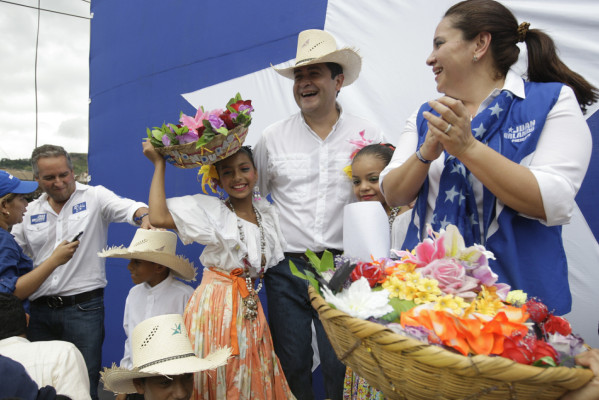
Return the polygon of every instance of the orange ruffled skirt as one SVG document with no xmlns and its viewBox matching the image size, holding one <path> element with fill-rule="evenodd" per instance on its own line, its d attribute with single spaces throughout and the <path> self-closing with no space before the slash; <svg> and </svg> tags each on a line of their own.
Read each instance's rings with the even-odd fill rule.
<svg viewBox="0 0 599 400">
<path fill-rule="evenodd" d="M 193 399 L 295 399 L 287 383 L 278 358 L 274 352 L 271 334 L 261 304 L 258 303 L 258 316 L 252 322 L 242 317 L 244 308 L 241 296 L 237 290 L 233 290 L 232 280 L 226 271 L 205 269 L 202 280 L 187 304 L 184 314 L 184 321 L 195 352 L 201 358 L 222 347 L 233 347 L 231 329 L 236 331 L 239 354 L 230 357 L 227 364 L 214 370 L 202 372 L 195 374 Z M 237 310 L 233 309 L 233 294 L 237 296 Z M 233 312 L 237 317 L 233 327 Z"/>
</svg>

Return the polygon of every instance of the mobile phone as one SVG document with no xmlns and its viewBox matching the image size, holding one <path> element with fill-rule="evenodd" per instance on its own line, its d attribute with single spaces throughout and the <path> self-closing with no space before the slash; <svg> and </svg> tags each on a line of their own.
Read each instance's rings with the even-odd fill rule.
<svg viewBox="0 0 599 400">
<path fill-rule="evenodd" d="M 83 233 L 83 231 L 79 232 L 71 241 L 72 242 L 74 242 L 78 240 Z"/>
</svg>

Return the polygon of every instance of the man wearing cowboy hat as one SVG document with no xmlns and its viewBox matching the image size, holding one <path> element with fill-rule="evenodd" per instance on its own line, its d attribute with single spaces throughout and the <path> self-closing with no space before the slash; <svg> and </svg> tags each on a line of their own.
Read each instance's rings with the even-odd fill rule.
<svg viewBox="0 0 599 400">
<path fill-rule="evenodd" d="M 137 229 L 129 247 L 112 247 L 97 254 L 101 257 L 108 257 L 121 258 L 131 260 L 127 266 L 135 286 L 130 289 L 125 304 L 123 327 L 127 336 L 123 358 L 120 363 L 120 367 L 132 369 L 131 352 L 131 335 L 134 328 L 142 321 L 153 316 L 176 313 L 182 314 L 189 299 L 195 290 L 190 286 L 174 278 L 178 278 L 189 281 L 195 279 L 196 271 L 192 263 L 185 258 L 176 254 L 177 236 L 174 232 L 163 230 L 157 230 Z M 126 395 L 118 395 L 117 400 L 124 400 Z"/>
<path fill-rule="evenodd" d="M 288 68 L 275 69 L 280 75 L 294 80 L 293 93 L 300 112 L 293 115 L 266 128 L 256 147 L 255 157 L 260 177 L 259 185 L 262 193 L 270 193 L 279 212 L 282 231 L 287 242 L 285 259 L 266 273 L 265 280 L 268 299 L 269 324 L 273 335 L 274 347 L 293 393 L 299 399 L 312 399 L 311 369 L 312 365 L 311 324 L 315 326 L 327 398 L 341 399 L 345 367 L 336 357 L 319 320 L 307 297 L 307 283 L 292 275 L 289 268 L 290 259 L 300 270 L 308 266 L 304 253 L 308 248 L 319 255 L 327 248 L 337 254 L 342 253 L 342 234 L 343 206 L 355 200 L 350 180 L 344 175 L 343 168 L 350 164 L 350 155 L 355 148 L 349 140 L 360 140 L 360 132 L 364 131 L 364 139 L 374 142 L 384 141 L 384 137 L 378 128 L 366 120 L 344 113 L 336 99 L 340 89 L 357 80 L 361 67 L 361 58 L 355 50 L 348 48 L 338 49 L 334 38 L 325 31 L 312 29 L 299 33 L 295 65 Z"/>
<path fill-rule="evenodd" d="M 166 314 L 146 319 L 134 328 L 132 338 L 132 356 L 133 368 L 129 369 L 113 366 L 101 372 L 104 388 L 115 393 L 138 393 L 143 395 L 146 400 L 164 400 L 169 399 L 186 400 L 190 398 L 193 392 L 194 374 L 201 371 L 210 370 L 226 364 L 231 352 L 231 348 L 224 348 L 216 351 L 201 359 L 195 355 L 184 324 L 183 317 L 178 314 Z"/>
</svg>

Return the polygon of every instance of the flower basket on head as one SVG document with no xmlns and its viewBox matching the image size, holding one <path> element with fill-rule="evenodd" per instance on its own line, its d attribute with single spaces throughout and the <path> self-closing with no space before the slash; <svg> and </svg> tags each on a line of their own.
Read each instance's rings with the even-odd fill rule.
<svg viewBox="0 0 599 400">
<path fill-rule="evenodd" d="M 160 127 L 155 127 L 147 130 L 149 140 L 160 154 L 171 164 L 179 168 L 192 168 L 212 164 L 237 152 L 242 145 L 247 135 L 253 109 L 250 100 L 242 100 L 239 92 L 235 97 L 229 100 L 225 110 L 218 109 L 207 112 L 200 106 L 194 118 L 181 113 L 180 118 L 180 124 L 164 124 Z"/>
<path fill-rule="evenodd" d="M 589 381 L 594 376 L 590 370 L 564 367 L 544 368 L 521 364 L 506 358 L 478 355 L 469 357 L 395 333 L 384 325 L 352 317 L 345 313 L 333 308 L 310 285 L 309 294 L 312 305 L 317 311 L 329 339 L 339 359 L 357 374 L 367 380 L 370 385 L 382 391 L 387 399 L 485 399 L 556 400 L 567 391 L 577 389 Z"/>
</svg>

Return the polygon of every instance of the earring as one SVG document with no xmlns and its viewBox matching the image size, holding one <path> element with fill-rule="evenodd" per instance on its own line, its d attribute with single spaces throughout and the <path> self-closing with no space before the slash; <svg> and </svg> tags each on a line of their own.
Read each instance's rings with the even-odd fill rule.
<svg viewBox="0 0 599 400">
<path fill-rule="evenodd" d="M 256 185 L 253 190 L 253 200 L 256 201 L 260 201 L 261 199 L 261 195 L 259 189 L 260 188 Z"/>
<path fill-rule="evenodd" d="M 8 211 L 3 211 L 3 212 L 6 216 L 10 216 L 10 212 Z"/>
<path fill-rule="evenodd" d="M 226 200 L 225 199 L 225 194 L 223 190 L 220 190 L 220 188 L 217 188 L 218 198 L 222 201 Z"/>
<path fill-rule="evenodd" d="M 472 62 L 477 62 L 478 60 L 478 58 L 476 54 L 474 55 L 472 60 L 474 61 Z"/>
</svg>

